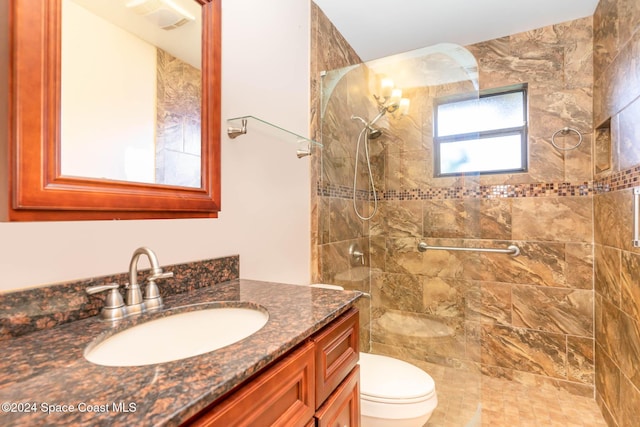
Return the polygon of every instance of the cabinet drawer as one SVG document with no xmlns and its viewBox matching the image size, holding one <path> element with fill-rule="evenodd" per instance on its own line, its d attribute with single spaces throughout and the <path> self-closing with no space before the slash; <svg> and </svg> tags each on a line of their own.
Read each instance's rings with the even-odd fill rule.
<svg viewBox="0 0 640 427">
<path fill-rule="evenodd" d="M 316 409 L 320 407 L 324 401 L 351 371 L 357 364 L 359 356 L 359 314 L 357 308 L 352 308 L 331 325 L 320 332 L 312 339 L 316 347 L 315 352 L 316 374 Z"/>
<path fill-rule="evenodd" d="M 283 426 L 292 427 L 296 426 L 303 427 L 307 426 L 315 413 L 314 347 L 312 343 L 307 343 L 282 360 L 239 390 L 190 423 L 189 425 L 198 426 L 227 427 Z"/>
<path fill-rule="evenodd" d="M 317 420 L 317 427 L 332 427 L 336 426 L 343 427 L 360 427 L 360 404 L 359 381 L 359 366 L 356 366 L 344 381 L 328 399 L 316 414 Z"/>
</svg>

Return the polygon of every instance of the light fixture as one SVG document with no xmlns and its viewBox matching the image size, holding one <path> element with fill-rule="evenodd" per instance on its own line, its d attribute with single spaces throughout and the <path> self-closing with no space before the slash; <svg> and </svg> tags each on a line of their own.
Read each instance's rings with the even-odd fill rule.
<svg viewBox="0 0 640 427">
<path fill-rule="evenodd" d="M 165 30 L 169 30 L 177 28 L 191 21 L 195 21 L 195 17 L 171 0 L 132 0 L 125 6 L 138 14 L 143 16 L 155 25 Z"/>
<path fill-rule="evenodd" d="M 371 125 L 387 113 L 394 113 L 397 111 L 402 116 L 408 115 L 410 102 L 408 98 L 402 98 L 402 91 L 400 88 L 396 88 L 392 79 L 385 77 L 380 79 L 380 94 L 379 96 L 375 94 L 373 96 L 378 104 L 379 114 L 368 124 Z"/>
</svg>

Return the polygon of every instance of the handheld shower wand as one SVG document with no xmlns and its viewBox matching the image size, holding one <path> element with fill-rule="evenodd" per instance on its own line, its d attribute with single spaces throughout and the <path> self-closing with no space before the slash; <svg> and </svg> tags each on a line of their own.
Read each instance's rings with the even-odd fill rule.
<svg viewBox="0 0 640 427">
<path fill-rule="evenodd" d="M 354 211 L 359 218 L 364 221 L 369 220 L 377 213 L 378 205 L 377 195 L 372 173 L 369 150 L 369 135 L 375 135 L 372 139 L 379 137 L 382 131 L 372 128 L 365 122 L 365 126 L 361 130 L 357 140 L 356 153 L 354 169 L 353 186 L 353 194 L 352 198 Z M 369 216 L 365 216 L 358 211 L 356 192 L 358 169 L 358 161 L 360 145 L 364 135 L 365 156 L 368 170 L 369 182 L 373 193 L 374 201 L 374 206 L 373 211 Z M 352 116 L 352 119 L 358 119 L 364 121 L 361 117 Z"/>
<path fill-rule="evenodd" d="M 372 126 L 387 113 L 394 113 L 400 108 L 400 104 L 405 102 L 404 107 L 401 111 L 401 115 L 405 115 L 408 107 L 408 100 L 402 99 L 400 89 L 389 92 L 381 97 L 373 95 L 378 105 L 378 113 L 371 121 L 367 121 L 361 117 L 352 115 L 350 119 L 359 121 L 364 125 L 358 137 L 356 149 L 353 184 L 353 205 L 356 215 L 362 220 L 370 220 L 377 213 L 378 207 L 378 199 L 372 172 L 369 151 L 369 140 L 376 139 L 382 135 L 382 131 Z M 364 141 L 365 155 L 368 171 L 369 183 L 373 193 L 374 203 L 373 211 L 369 216 L 365 216 L 359 212 L 357 205 L 356 190 L 358 171 L 358 161 L 360 145 L 364 135 Z"/>
</svg>

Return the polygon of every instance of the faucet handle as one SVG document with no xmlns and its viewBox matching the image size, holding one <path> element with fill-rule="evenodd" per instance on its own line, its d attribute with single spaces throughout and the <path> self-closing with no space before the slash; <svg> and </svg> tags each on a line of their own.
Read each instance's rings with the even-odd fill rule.
<svg viewBox="0 0 640 427">
<path fill-rule="evenodd" d="M 86 288 L 86 292 L 91 295 L 94 294 L 108 290 L 117 289 L 118 289 L 120 285 L 116 283 L 110 283 L 110 284 L 94 286 Z"/>
<path fill-rule="evenodd" d="M 105 303 L 105 309 L 109 309 L 118 308 L 124 306 L 122 296 L 118 290 L 120 285 L 116 283 L 109 284 L 90 287 L 85 290 L 89 295 L 95 294 L 100 292 L 109 291 L 106 298 Z"/>
<path fill-rule="evenodd" d="M 104 306 L 101 313 L 104 320 L 117 320 L 125 317 L 127 313 L 125 305 L 123 301 L 122 296 L 118 290 L 120 285 L 116 283 L 110 283 L 112 284 L 100 285 L 86 288 L 86 293 L 92 295 L 101 292 L 108 291 Z"/>
<path fill-rule="evenodd" d="M 147 311 L 155 311 L 161 309 L 163 306 L 163 301 L 156 283 L 156 280 L 168 278 L 173 277 L 173 272 L 163 272 L 162 269 L 159 269 L 155 272 L 147 277 L 147 285 L 145 291 L 144 300 Z"/>
<path fill-rule="evenodd" d="M 173 272 L 162 272 L 162 270 L 161 269 L 159 273 L 155 273 L 151 275 L 146 279 L 149 281 L 155 281 L 161 279 L 170 278 L 174 276 Z"/>
</svg>

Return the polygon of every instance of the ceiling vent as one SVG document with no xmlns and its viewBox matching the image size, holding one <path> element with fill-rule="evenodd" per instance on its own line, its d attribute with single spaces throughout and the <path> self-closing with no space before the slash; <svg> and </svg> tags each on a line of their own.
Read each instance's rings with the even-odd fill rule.
<svg viewBox="0 0 640 427">
<path fill-rule="evenodd" d="M 171 0 L 133 0 L 125 6 L 138 14 L 143 16 L 155 25 L 165 30 L 169 30 L 177 28 L 191 21 L 195 21 L 195 17 L 190 14 Z"/>
</svg>

